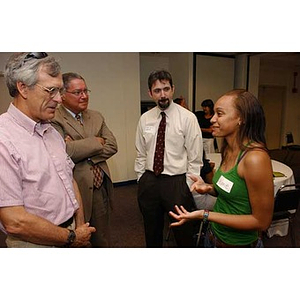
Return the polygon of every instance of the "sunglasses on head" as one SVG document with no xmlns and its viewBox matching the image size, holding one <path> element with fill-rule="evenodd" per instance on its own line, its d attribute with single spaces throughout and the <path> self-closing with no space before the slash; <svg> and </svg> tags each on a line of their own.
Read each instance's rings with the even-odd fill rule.
<svg viewBox="0 0 300 300">
<path fill-rule="evenodd" d="M 46 57 L 49 55 L 45 52 L 32 52 L 30 53 L 29 53 L 25 56 L 24 61 L 24 63 L 29 60 L 34 59 L 41 59 Z"/>
</svg>

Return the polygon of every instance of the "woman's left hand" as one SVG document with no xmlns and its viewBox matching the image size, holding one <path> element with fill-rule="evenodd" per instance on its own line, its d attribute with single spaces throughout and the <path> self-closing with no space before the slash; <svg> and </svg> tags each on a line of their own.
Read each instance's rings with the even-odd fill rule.
<svg viewBox="0 0 300 300">
<path fill-rule="evenodd" d="M 188 212 L 183 206 L 177 207 L 179 206 L 175 205 L 175 209 L 177 213 L 177 214 L 171 211 L 169 213 L 170 216 L 177 220 L 177 222 L 174 222 L 169 225 L 172 227 L 176 226 L 180 226 L 182 225 L 186 222 L 192 220 L 198 219 L 202 219 L 203 217 L 203 210 L 197 210 L 192 212 Z"/>
<path fill-rule="evenodd" d="M 209 184 L 205 183 L 201 177 L 191 174 L 190 173 L 189 178 L 193 181 L 194 181 L 190 188 L 190 191 L 193 192 L 195 191 L 200 194 L 205 194 L 213 192 L 213 188 L 211 184 Z"/>
</svg>

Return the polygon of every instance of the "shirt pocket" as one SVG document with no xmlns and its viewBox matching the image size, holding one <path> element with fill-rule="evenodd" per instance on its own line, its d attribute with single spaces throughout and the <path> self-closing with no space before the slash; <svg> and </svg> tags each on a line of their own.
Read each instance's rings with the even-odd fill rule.
<svg viewBox="0 0 300 300">
<path fill-rule="evenodd" d="M 149 149 L 148 147 L 154 143 L 156 142 L 156 134 L 155 127 L 153 126 L 146 126 L 143 133 L 143 137 L 145 141 L 145 147 Z"/>
</svg>

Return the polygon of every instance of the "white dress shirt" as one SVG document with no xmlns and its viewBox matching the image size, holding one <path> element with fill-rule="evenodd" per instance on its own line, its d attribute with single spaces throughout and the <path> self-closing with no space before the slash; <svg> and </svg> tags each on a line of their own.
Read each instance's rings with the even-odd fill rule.
<svg viewBox="0 0 300 300">
<path fill-rule="evenodd" d="M 203 150 L 202 134 L 196 117 L 192 112 L 171 101 L 170 106 L 165 110 L 166 116 L 165 148 L 164 157 L 164 169 L 162 173 L 168 175 L 191 174 L 200 175 L 200 170 L 203 164 L 202 160 Z M 139 180 L 146 170 L 153 171 L 153 165 L 158 127 L 161 120 L 161 111 L 157 106 L 148 111 L 141 116 L 137 127 L 136 138 L 136 144 L 137 156 L 135 162 L 135 171 Z"/>
</svg>

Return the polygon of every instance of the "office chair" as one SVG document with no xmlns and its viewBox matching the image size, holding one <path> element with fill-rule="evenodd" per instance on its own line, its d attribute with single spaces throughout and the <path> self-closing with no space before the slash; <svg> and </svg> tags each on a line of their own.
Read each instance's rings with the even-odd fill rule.
<svg viewBox="0 0 300 300">
<path fill-rule="evenodd" d="M 288 219 L 289 223 L 291 240 L 292 244 L 292 247 L 296 247 L 295 234 L 293 223 L 298 207 L 300 199 L 300 184 L 290 184 L 288 185 L 284 185 L 280 187 L 275 196 L 275 199 L 273 215 L 273 221 L 277 220 Z"/>
<path fill-rule="evenodd" d="M 289 145 L 294 144 L 294 140 L 293 135 L 291 132 L 287 132 L 289 133 L 286 133 L 286 144 Z"/>
</svg>

